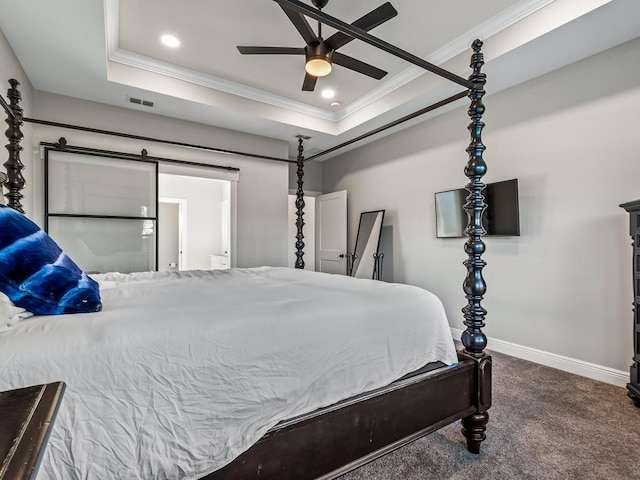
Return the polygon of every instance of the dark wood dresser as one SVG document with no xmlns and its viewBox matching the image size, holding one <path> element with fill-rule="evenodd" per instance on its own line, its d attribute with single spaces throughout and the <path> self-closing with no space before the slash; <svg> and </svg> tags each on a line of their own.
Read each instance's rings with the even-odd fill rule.
<svg viewBox="0 0 640 480">
<path fill-rule="evenodd" d="M 640 200 L 637 200 L 619 205 L 629 213 L 630 217 L 630 234 L 632 238 L 633 255 L 632 255 L 633 289 L 634 296 L 633 307 L 633 333 L 634 351 L 633 362 L 630 368 L 630 381 L 627 385 L 628 395 L 634 402 L 635 406 L 640 408 Z"/>
<path fill-rule="evenodd" d="M 61 400 L 65 386 L 62 382 L 28 387 L 4 392 L 0 392 L 0 480 L 20 480 L 35 479 L 51 428 Z"/>
</svg>

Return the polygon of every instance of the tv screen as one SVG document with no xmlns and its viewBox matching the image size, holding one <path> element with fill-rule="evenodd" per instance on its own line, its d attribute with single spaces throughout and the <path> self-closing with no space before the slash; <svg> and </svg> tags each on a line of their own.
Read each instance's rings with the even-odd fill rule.
<svg viewBox="0 0 640 480">
<path fill-rule="evenodd" d="M 500 182 L 488 183 L 483 192 L 487 206 L 484 212 L 483 219 L 483 225 L 487 235 L 500 236 L 520 236 L 519 225 L 518 186 L 517 178 Z M 463 232 L 467 225 L 467 215 L 464 208 L 468 194 L 465 188 L 435 193 L 436 219 L 437 238 L 445 238 L 464 237 Z"/>
</svg>

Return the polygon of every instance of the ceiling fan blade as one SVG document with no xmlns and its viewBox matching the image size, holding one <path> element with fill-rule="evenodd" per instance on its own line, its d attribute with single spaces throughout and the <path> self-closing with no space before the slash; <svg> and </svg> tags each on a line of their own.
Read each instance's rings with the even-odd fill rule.
<svg viewBox="0 0 640 480">
<path fill-rule="evenodd" d="M 388 2 L 387 2 L 352 23 L 351 25 L 366 31 L 368 31 L 378 26 L 396 16 L 398 13 L 392 5 Z M 354 40 L 354 38 L 342 32 L 337 32 L 326 40 L 325 43 L 334 50 Z"/>
<path fill-rule="evenodd" d="M 301 35 L 307 44 L 310 44 L 319 41 L 317 36 L 307 21 L 304 15 L 298 12 L 291 10 L 287 8 L 282 5 L 279 5 L 285 13 L 298 31 Z"/>
<path fill-rule="evenodd" d="M 307 73 L 306 73 L 303 84 L 302 89 L 304 91 L 313 91 L 315 87 L 317 81 L 317 77 L 311 75 Z"/>
<path fill-rule="evenodd" d="M 356 59 L 337 52 L 333 52 L 333 63 L 355 71 L 379 80 L 385 76 L 387 72 L 378 68 Z"/>
<path fill-rule="evenodd" d="M 237 46 L 237 48 L 241 54 L 246 55 L 266 55 L 270 54 L 285 55 L 305 55 L 305 48 L 289 47 L 280 47 L 258 46 Z"/>
</svg>

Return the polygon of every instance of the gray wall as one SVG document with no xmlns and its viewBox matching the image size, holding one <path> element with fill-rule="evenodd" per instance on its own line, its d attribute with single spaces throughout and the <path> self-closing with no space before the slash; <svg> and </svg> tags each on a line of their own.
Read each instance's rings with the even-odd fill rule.
<svg viewBox="0 0 640 480">
<path fill-rule="evenodd" d="M 640 197 L 640 166 L 637 136 L 637 116 L 640 105 L 640 40 L 636 40 L 492 96 L 490 77 L 487 89 L 484 138 L 489 182 L 518 177 L 520 186 L 521 237 L 487 238 L 485 277 L 489 286 L 484 304 L 488 311 L 486 332 L 490 337 L 621 370 L 628 369 L 632 355 L 632 317 L 631 252 L 627 214 L 617 205 Z M 469 141 L 467 109 L 459 109 L 323 163 L 323 191 L 348 190 L 350 246 L 354 243 L 359 213 L 366 210 L 386 209 L 385 223 L 392 232 L 394 281 L 418 285 L 434 292 L 443 300 L 452 326 L 463 330 L 461 309 L 466 303 L 460 286 L 465 275 L 463 239 L 435 239 L 434 192 L 461 187 L 467 182 L 462 170 L 467 158 L 465 149 Z"/>
<path fill-rule="evenodd" d="M 322 192 L 322 162 L 315 160 L 304 162 L 303 190 L 306 192 Z M 289 169 L 289 189 L 290 193 L 295 193 L 297 190 L 297 165 L 293 164 L 290 164 Z"/>
<path fill-rule="evenodd" d="M 34 142 L 56 142 L 60 136 L 65 136 L 69 144 L 136 153 L 146 148 L 150 156 L 156 156 L 238 167 L 240 171 L 237 193 L 237 266 L 244 267 L 267 265 L 287 266 L 287 203 L 288 163 L 268 161 L 121 138 L 53 127 L 37 126 L 34 130 Z M 36 90 L 33 115 L 37 118 L 153 137 L 157 137 L 233 150 L 286 158 L 288 149 L 286 142 L 203 125 L 133 110 L 42 92 Z M 38 222 L 42 219 L 43 166 L 38 154 L 31 172 L 34 177 L 35 190 L 30 193 L 34 196 L 33 218 Z"/>
</svg>

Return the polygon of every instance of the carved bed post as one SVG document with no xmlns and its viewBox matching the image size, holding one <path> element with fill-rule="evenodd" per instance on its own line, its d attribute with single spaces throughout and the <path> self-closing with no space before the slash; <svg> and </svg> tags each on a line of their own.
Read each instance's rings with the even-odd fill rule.
<svg viewBox="0 0 640 480">
<path fill-rule="evenodd" d="M 474 84 L 469 93 L 471 104 L 468 111 L 471 122 L 468 127 L 472 138 L 467 149 L 469 160 L 465 168 L 465 175 L 470 179 L 466 187 L 469 193 L 465 207 L 468 218 L 468 224 L 464 232 L 468 238 L 465 244 L 465 251 L 469 257 L 463 262 L 468 271 L 462 288 L 469 303 L 462 309 L 466 328 L 461 337 L 464 348 L 463 354 L 476 362 L 476 370 L 474 398 L 476 409 L 475 413 L 463 419 L 463 433 L 466 437 L 468 450 L 473 453 L 479 453 L 481 442 L 486 439 L 485 431 L 489 416 L 487 411 L 491 404 L 491 357 L 483 352 L 487 344 L 487 339 L 482 329 L 487 311 L 480 305 L 486 290 L 486 285 L 481 272 L 486 263 L 481 257 L 485 250 L 485 244 L 481 238 L 485 233 L 482 223 L 482 216 L 486 207 L 482 192 L 485 186 L 481 179 L 488 169 L 482 155 L 485 149 L 481 136 L 484 125 L 482 119 L 485 109 L 482 99 L 485 94 L 486 75 L 480 71 L 485 61 L 481 52 L 482 43 L 479 39 L 472 44 L 473 52 L 470 66 L 474 69 L 469 79 Z"/>
<path fill-rule="evenodd" d="M 21 95 L 17 87 L 20 83 L 16 80 L 12 78 L 9 82 L 11 87 L 8 91 L 8 97 L 13 115 L 8 115 L 6 121 L 8 128 L 5 133 L 9 143 L 4 146 L 9 151 L 9 158 L 4 164 L 7 174 L 7 181 L 4 183 L 8 191 L 4 194 L 8 201 L 7 205 L 24 214 L 24 211 L 20 201 L 23 197 L 21 191 L 25 186 L 26 183 L 21 171 L 25 168 L 20 159 L 20 153 L 23 149 L 20 143 L 23 137 L 21 129 L 23 122 L 23 110 L 18 103 L 21 101 Z"/>
<path fill-rule="evenodd" d="M 303 209 L 305 208 L 303 185 L 304 166 L 303 145 L 303 138 L 299 137 L 297 164 L 297 188 L 295 205 L 297 210 L 296 213 L 297 218 L 296 221 L 297 230 L 296 239 L 296 257 L 295 268 L 300 269 L 304 269 L 305 265 L 303 258 L 304 253 L 303 250 L 305 245 L 303 240 L 304 236 L 303 233 L 304 221 L 303 217 L 304 213 Z"/>
</svg>

